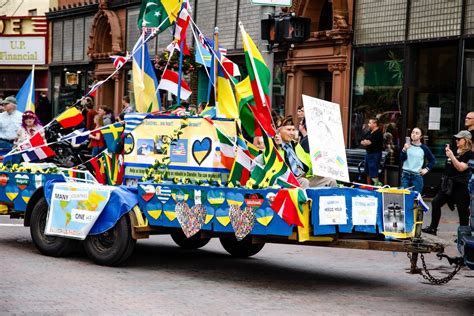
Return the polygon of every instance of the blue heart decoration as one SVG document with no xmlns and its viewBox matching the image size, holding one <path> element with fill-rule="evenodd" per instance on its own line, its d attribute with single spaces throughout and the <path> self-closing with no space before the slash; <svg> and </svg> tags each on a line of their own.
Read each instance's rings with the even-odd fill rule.
<svg viewBox="0 0 474 316">
<path fill-rule="evenodd" d="M 206 137 L 201 140 L 195 140 L 192 146 L 192 153 L 194 160 L 198 163 L 196 164 L 201 165 L 204 160 L 208 157 L 211 152 L 212 146 L 212 141 L 210 137 Z"/>
</svg>

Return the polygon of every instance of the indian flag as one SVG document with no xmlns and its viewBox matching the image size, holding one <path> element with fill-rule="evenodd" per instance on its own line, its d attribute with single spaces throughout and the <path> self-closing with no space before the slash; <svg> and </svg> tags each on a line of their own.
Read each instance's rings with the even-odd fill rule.
<svg viewBox="0 0 474 316">
<path fill-rule="evenodd" d="M 216 131 L 220 144 L 221 163 L 229 170 L 232 170 L 234 164 L 235 156 L 235 152 L 234 143 L 224 134 L 217 128 L 216 127 Z"/>
</svg>

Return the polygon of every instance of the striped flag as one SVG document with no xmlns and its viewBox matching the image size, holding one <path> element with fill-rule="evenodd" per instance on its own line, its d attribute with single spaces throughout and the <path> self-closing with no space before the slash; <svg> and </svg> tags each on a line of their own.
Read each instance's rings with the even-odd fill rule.
<svg viewBox="0 0 474 316">
<path fill-rule="evenodd" d="M 110 58 L 112 58 L 112 61 L 114 66 L 117 70 L 123 67 L 124 64 L 128 61 L 128 57 L 115 55 L 111 55 Z"/>
<path fill-rule="evenodd" d="M 25 162 L 28 162 L 38 160 L 42 160 L 49 157 L 55 156 L 57 154 L 48 146 L 47 146 L 42 134 L 38 132 L 32 136 L 29 141 L 31 148 L 27 151 L 22 153 L 22 157 Z"/>
<path fill-rule="evenodd" d="M 240 183 L 241 185 L 245 185 L 249 179 L 251 172 L 254 167 L 254 164 L 252 158 L 248 156 L 248 154 L 241 148 L 238 145 L 236 149 L 236 154 L 232 168 L 230 173 L 228 182 L 235 184 Z"/>
<path fill-rule="evenodd" d="M 81 112 L 75 107 L 71 107 L 55 118 L 56 121 L 64 128 L 69 128 L 74 127 L 80 124 L 84 119 L 84 118 Z"/>
<path fill-rule="evenodd" d="M 221 157 L 221 162 L 228 170 L 232 170 L 233 167 L 236 154 L 234 144 L 231 139 L 220 131 L 217 127 L 216 131 L 220 144 L 220 148 L 219 146 Z"/>
<path fill-rule="evenodd" d="M 148 113 L 143 113 L 131 112 L 133 113 L 129 113 L 125 114 L 124 118 L 125 122 L 125 128 L 123 134 L 125 136 L 132 132 L 137 126 L 139 126 L 148 115 Z"/>
<path fill-rule="evenodd" d="M 300 188 L 293 188 L 289 189 L 288 188 L 284 189 L 280 189 L 276 195 L 271 207 L 287 224 L 292 225 L 296 225 L 304 228 L 303 221 L 304 223 L 303 214 L 303 204 L 307 202 L 307 197 L 304 191 Z"/>
<path fill-rule="evenodd" d="M 189 49 L 186 43 L 186 31 L 190 21 L 190 17 L 188 9 L 190 9 L 190 5 L 186 0 L 183 4 L 176 21 L 174 31 L 174 38 L 177 42 L 177 46 L 181 48 L 181 44 L 183 41 L 183 54 L 188 55 L 190 54 Z"/>
<path fill-rule="evenodd" d="M 33 68 L 30 74 L 19 91 L 16 96 L 17 102 L 17 111 L 24 112 L 28 110 L 35 112 L 35 96 L 34 73 L 35 69 L 33 64 Z"/>
<path fill-rule="evenodd" d="M 168 91 L 177 96 L 178 94 L 178 87 L 179 77 L 178 73 L 167 69 L 163 74 L 160 82 L 157 88 Z M 192 93 L 191 89 L 185 81 L 181 79 L 181 90 L 180 99 L 184 100 L 188 99 Z"/>
<path fill-rule="evenodd" d="M 78 130 L 75 130 L 69 134 L 64 136 L 60 138 L 60 141 L 71 141 L 72 146 L 77 146 L 82 144 L 88 140 L 89 138 L 90 131 L 84 128 L 82 128 Z"/>
<path fill-rule="evenodd" d="M 107 185 L 118 185 L 122 184 L 124 168 L 123 163 L 123 157 L 118 154 L 110 154 L 104 153 L 104 165 L 106 180 Z"/>
<path fill-rule="evenodd" d="M 98 156 L 94 157 L 88 161 L 83 164 L 86 168 L 96 179 L 100 184 L 106 184 L 105 173 L 104 160 L 105 152 L 104 152 Z"/>
</svg>

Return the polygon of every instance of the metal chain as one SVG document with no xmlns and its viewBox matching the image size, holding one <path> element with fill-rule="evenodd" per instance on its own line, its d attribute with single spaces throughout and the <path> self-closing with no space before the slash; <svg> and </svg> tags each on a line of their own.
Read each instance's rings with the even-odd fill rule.
<svg viewBox="0 0 474 316">
<path fill-rule="evenodd" d="M 422 260 L 423 269 L 422 274 L 423 278 L 434 284 L 439 285 L 445 284 L 452 280 L 453 278 L 461 268 L 461 264 L 457 263 L 455 266 L 455 268 L 449 275 L 444 278 L 438 279 L 432 276 L 427 268 L 424 258 L 424 254 L 420 254 L 421 262 Z M 411 257 L 409 253 L 407 253 L 408 256 L 411 260 Z"/>
</svg>

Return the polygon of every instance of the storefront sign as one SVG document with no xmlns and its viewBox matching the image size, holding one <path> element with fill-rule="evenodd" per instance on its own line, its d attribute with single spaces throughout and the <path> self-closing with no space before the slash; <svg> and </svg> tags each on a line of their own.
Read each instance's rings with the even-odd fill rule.
<svg viewBox="0 0 474 316">
<path fill-rule="evenodd" d="M 292 0 L 251 0 L 251 3 L 257 5 L 276 6 L 285 6 L 290 7 L 292 4 Z"/>
<path fill-rule="evenodd" d="M 315 98 L 309 96 L 303 95 L 303 105 L 304 105 L 311 159 L 314 174 L 325 177 L 331 177 L 338 180 L 349 182 L 349 178 L 342 125 L 340 110 L 340 106 L 338 104 Z"/>
<path fill-rule="evenodd" d="M 46 63 L 45 55 L 46 49 L 46 37 L 0 37 L 0 65 L 21 65 L 44 64 Z"/>
</svg>

